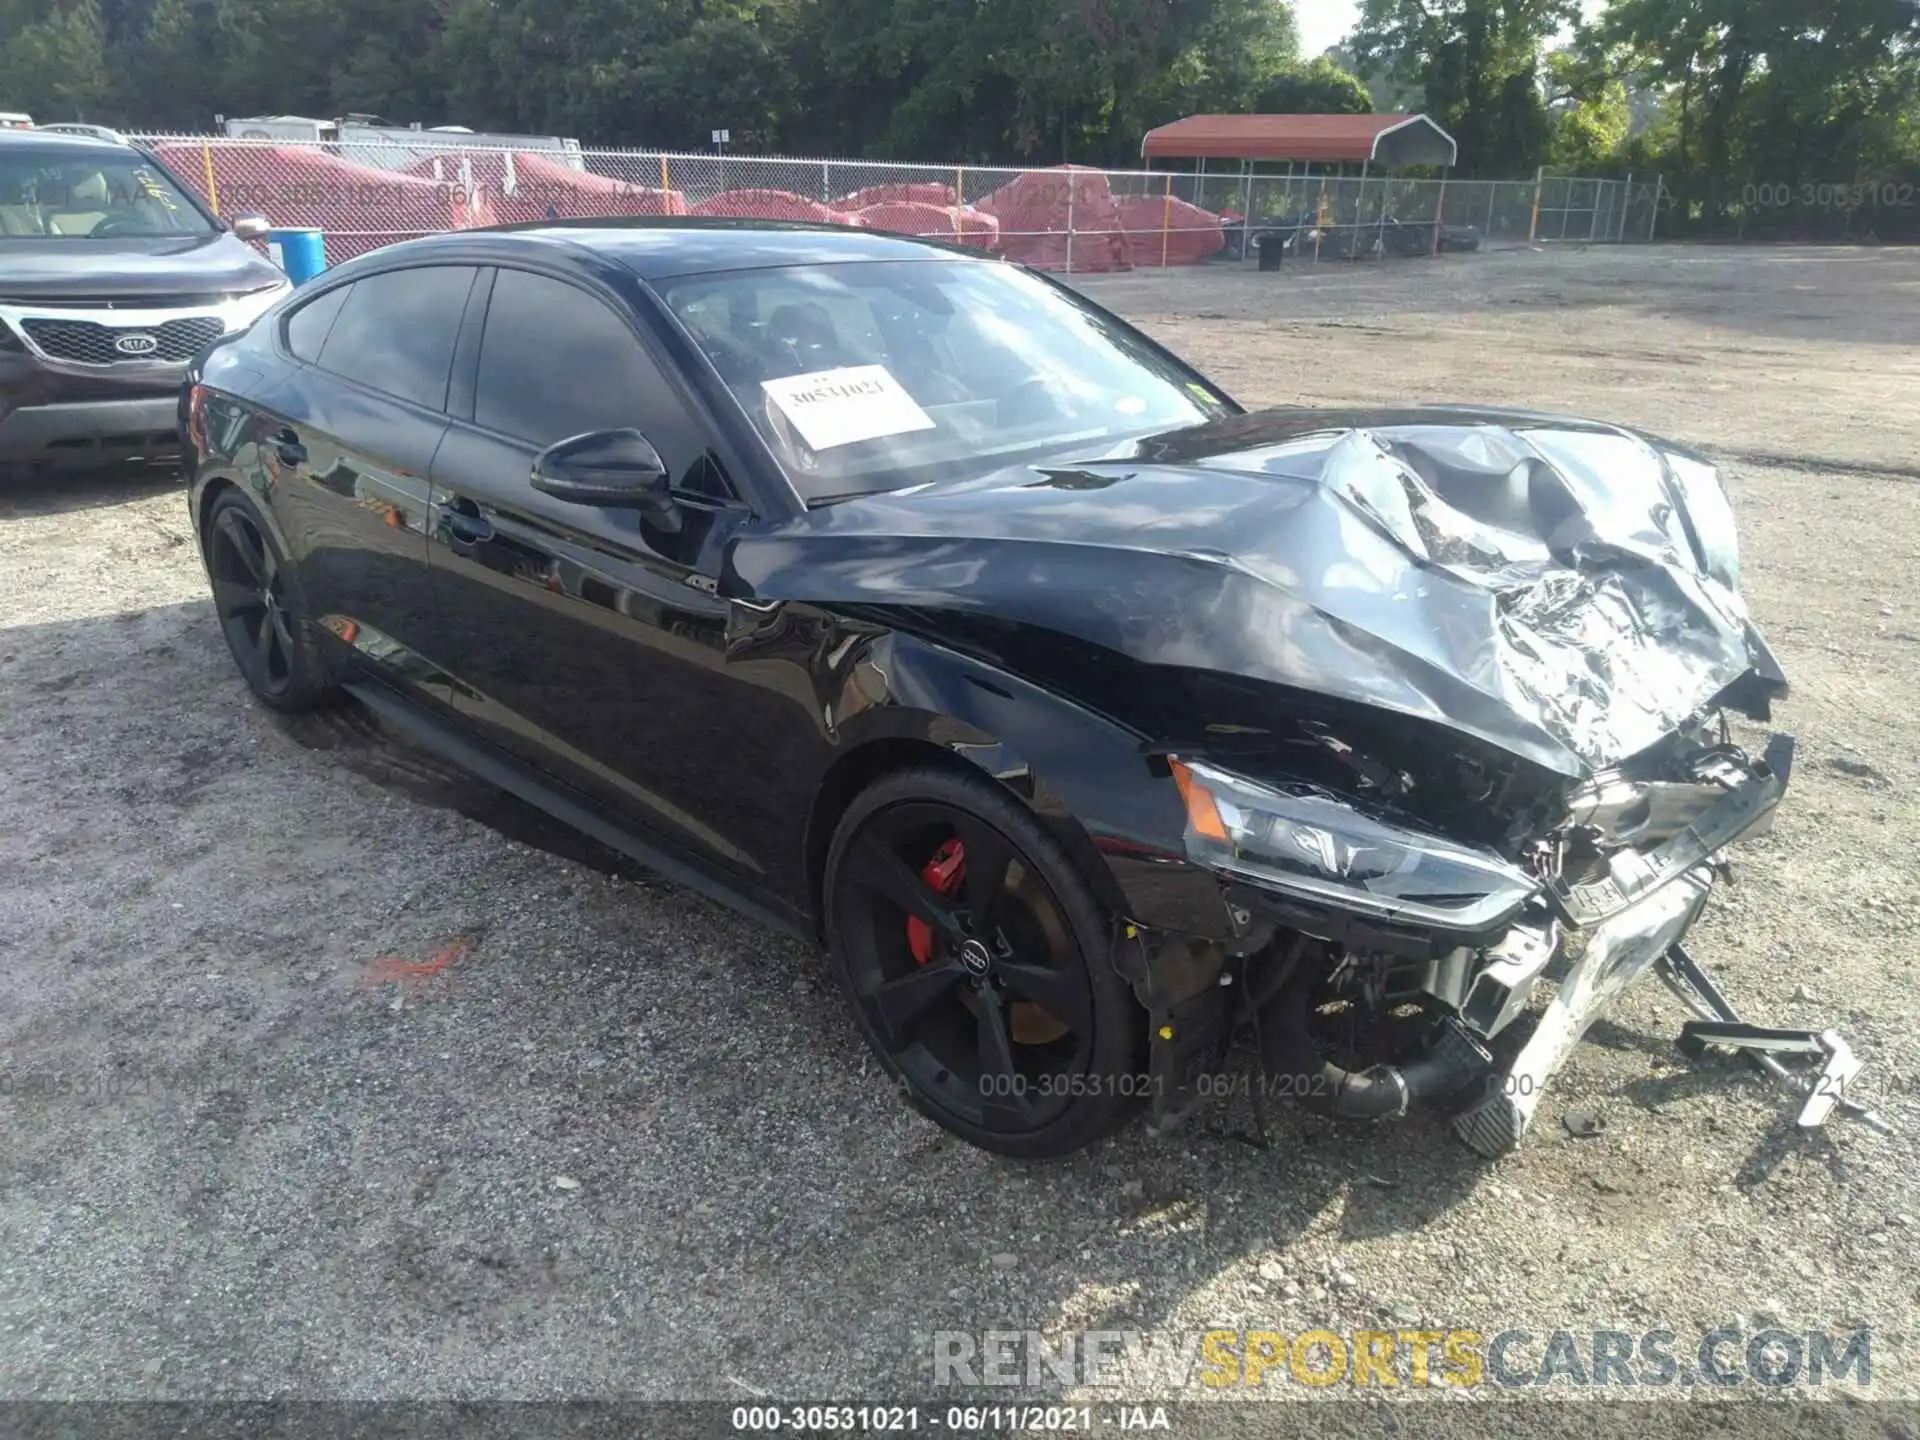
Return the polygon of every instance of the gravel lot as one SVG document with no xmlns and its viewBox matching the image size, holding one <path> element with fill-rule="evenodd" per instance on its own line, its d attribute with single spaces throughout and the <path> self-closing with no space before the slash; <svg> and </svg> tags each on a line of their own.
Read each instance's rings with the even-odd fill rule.
<svg viewBox="0 0 1920 1440">
<path fill-rule="evenodd" d="M 1697 949 L 1755 1021 L 1839 1025 L 1870 1064 L 1862 1087 L 1902 1134 L 1793 1131 L 1789 1098 L 1727 1063 L 1692 1069 L 1671 1048 L 1682 1014 L 1655 984 L 1638 989 L 1580 1053 L 1519 1156 L 1486 1167 L 1425 1119 L 1353 1131 L 1279 1110 L 1265 1151 L 1235 1140 L 1242 1109 L 1171 1142 L 1131 1131 L 1068 1163 L 1027 1167 L 965 1149 L 904 1109 L 869 1064 L 818 957 L 573 839 L 498 794 L 387 744 L 351 714 L 289 725 L 250 703 L 217 634 L 177 484 L 119 476 L 10 489 L 0 504 L 0 955 L 7 957 L 0 1017 L 0 1182 L 0 1394 L 10 1398 L 349 1397 L 907 1398 L 929 1391 L 932 1331 L 1001 1328 L 1364 1328 L 1374 1324 L 1679 1331 L 1775 1316 L 1791 1329 L 1874 1325 L 1873 1394 L 1913 1398 L 1920 1201 L 1920 912 L 1912 888 L 1920 842 L 1920 721 L 1912 707 L 1920 652 L 1919 253 L 1640 249 L 1487 255 L 1375 269 L 1095 277 L 1084 287 L 1200 362 L 1246 402 L 1337 404 L 1440 398 L 1585 412 L 1697 442 L 1726 461 L 1744 529 L 1749 599 L 1797 687 L 1777 719 L 1803 743 L 1790 802 L 1705 920 Z M 380 956 L 423 959 L 455 935 L 479 937 L 443 992 L 362 983 Z M 1604 1133 L 1575 1141 L 1559 1122 L 1572 1106 L 1598 1113 Z M 71 1077 L 86 1094 L 23 1094 L 47 1075 Z"/>
</svg>

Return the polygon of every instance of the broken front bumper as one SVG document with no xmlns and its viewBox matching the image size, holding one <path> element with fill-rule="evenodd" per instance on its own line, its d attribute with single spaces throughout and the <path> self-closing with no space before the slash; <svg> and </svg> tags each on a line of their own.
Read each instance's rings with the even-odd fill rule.
<svg viewBox="0 0 1920 1440">
<path fill-rule="evenodd" d="M 1489 1076 L 1486 1093 L 1454 1121 L 1455 1130 L 1469 1146 L 1483 1155 L 1496 1156 L 1519 1145 L 1549 1081 L 1606 1007 L 1682 939 L 1703 908 L 1715 877 L 1704 863 L 1687 870 L 1602 923 L 1588 938 L 1582 955 L 1574 961 L 1527 1043 L 1505 1072 Z"/>
<path fill-rule="evenodd" d="M 1525 1134 L 1547 1085 L 1588 1030 L 1615 998 L 1655 967 L 1706 1022 L 1687 1026 L 1682 1045 L 1695 1055 L 1710 1044 L 1745 1050 L 1770 1072 L 1807 1092 L 1801 1124 L 1818 1124 L 1836 1109 L 1871 1122 L 1874 1118 L 1841 1093 L 1860 1068 L 1842 1041 L 1830 1033 L 1767 1031 L 1744 1025 L 1686 953 L 1683 942 L 1711 893 L 1720 852 L 1737 840 L 1761 832 L 1770 821 L 1790 778 L 1795 741 L 1774 735 L 1748 778 L 1678 834 L 1653 851 L 1616 855 L 1606 876 L 1577 886 L 1555 885 L 1548 890 L 1555 917 L 1535 925 L 1518 924 L 1487 956 L 1459 1005 L 1466 1026 L 1489 1037 L 1519 1015 L 1543 970 L 1570 948 L 1563 924 L 1585 941 L 1531 1035 L 1509 1066 L 1488 1076 L 1485 1093 L 1454 1120 L 1455 1131 L 1472 1149 L 1491 1158 L 1514 1148 Z M 1825 1055 L 1825 1063 L 1815 1075 L 1795 1075 L 1774 1058 L 1779 1053 Z"/>
</svg>

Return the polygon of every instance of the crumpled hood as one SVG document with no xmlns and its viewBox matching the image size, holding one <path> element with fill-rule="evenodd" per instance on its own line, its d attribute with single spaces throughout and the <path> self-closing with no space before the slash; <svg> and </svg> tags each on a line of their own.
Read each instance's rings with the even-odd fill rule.
<svg viewBox="0 0 1920 1440">
<path fill-rule="evenodd" d="M 841 502 L 737 540 L 723 593 L 754 599 L 965 612 L 1049 629 L 1150 664 L 1223 672 L 1415 716 L 1480 738 L 1564 774 L 1583 776 L 1648 748 L 1750 672 L 1767 694 L 1785 683 L 1740 600 L 1732 515 L 1712 465 L 1681 448 L 1611 426 L 1557 416 L 1435 407 L 1371 412 L 1279 410 L 1214 422 L 1078 458 Z"/>
</svg>

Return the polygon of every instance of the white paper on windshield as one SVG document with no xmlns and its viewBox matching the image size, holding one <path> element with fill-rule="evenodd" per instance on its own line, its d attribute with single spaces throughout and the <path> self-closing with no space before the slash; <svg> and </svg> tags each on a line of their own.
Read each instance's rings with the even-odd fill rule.
<svg viewBox="0 0 1920 1440">
<path fill-rule="evenodd" d="M 870 365 L 822 371 L 761 382 L 763 389 L 793 425 L 804 442 L 816 452 L 855 443 L 934 428 L 934 423 L 883 365 Z"/>
</svg>

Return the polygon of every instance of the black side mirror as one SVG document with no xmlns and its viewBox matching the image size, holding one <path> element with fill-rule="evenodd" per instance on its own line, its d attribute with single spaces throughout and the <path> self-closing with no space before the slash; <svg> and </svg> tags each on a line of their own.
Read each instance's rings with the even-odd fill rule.
<svg viewBox="0 0 1920 1440">
<path fill-rule="evenodd" d="M 531 483 L 534 489 L 567 502 L 595 507 L 636 509 L 646 513 L 662 530 L 678 531 L 681 517 L 671 496 L 669 473 L 656 451 L 638 430 L 622 429 L 587 433 L 558 442 L 539 453 L 532 466 Z"/>
</svg>

